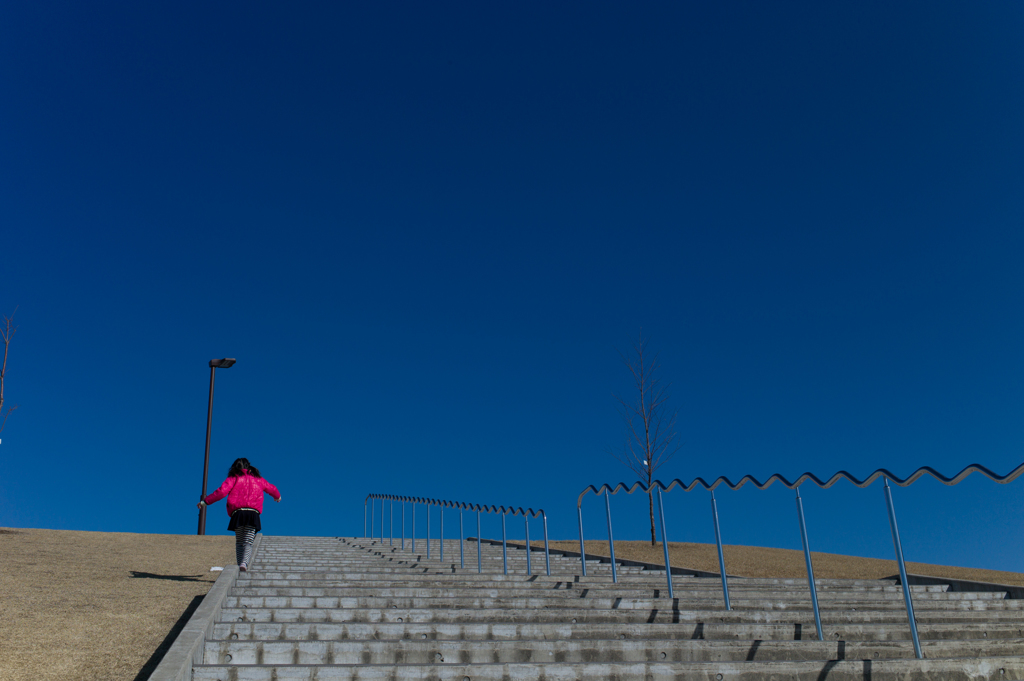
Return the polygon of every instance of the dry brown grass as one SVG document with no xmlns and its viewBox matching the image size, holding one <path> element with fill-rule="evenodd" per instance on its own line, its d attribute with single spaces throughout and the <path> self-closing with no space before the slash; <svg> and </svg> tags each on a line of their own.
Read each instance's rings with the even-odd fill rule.
<svg viewBox="0 0 1024 681">
<path fill-rule="evenodd" d="M 3 606 L 0 610 L 0 676 L 6 681 L 45 681 L 52 680 L 128 681 L 147 678 L 154 665 L 147 665 L 186 611 L 191 612 L 219 574 L 209 569 L 234 563 L 234 538 L 230 536 L 191 536 L 86 532 L 27 529 L 0 529 L 0 592 Z"/>
<path fill-rule="evenodd" d="M 781 577 L 806 578 L 806 571 L 803 552 L 796 550 L 724 545 L 723 550 L 727 572 L 731 575 L 750 577 Z M 815 578 L 858 579 L 878 579 L 898 575 L 898 567 L 895 560 L 886 560 L 811 552 Z M 908 572 L 918 574 L 1020 586 L 1024 586 L 1024 574 L 1011 572 L 944 566 L 906 562 Z M 672 566 L 719 572 L 716 545 L 669 542 L 670 560 Z M 663 565 L 664 557 L 661 543 L 654 546 L 644 541 L 617 541 L 615 545 L 616 558 L 641 561 Z M 609 556 L 608 541 L 586 541 L 586 553 L 604 556 Z M 579 541 L 550 541 L 550 547 L 579 552 Z M 543 546 L 543 542 L 530 542 Z"/>
</svg>

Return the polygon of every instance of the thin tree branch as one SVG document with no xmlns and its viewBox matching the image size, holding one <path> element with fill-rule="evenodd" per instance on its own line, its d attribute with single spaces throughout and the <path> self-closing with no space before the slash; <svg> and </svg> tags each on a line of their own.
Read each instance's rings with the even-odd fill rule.
<svg viewBox="0 0 1024 681">
<path fill-rule="evenodd" d="M 619 452 L 609 451 L 617 460 L 650 486 L 658 469 L 670 460 L 679 451 L 680 446 L 674 444 L 676 436 L 675 427 L 677 412 L 666 414 L 664 410 L 669 398 L 670 384 L 663 384 L 657 374 L 661 368 L 659 354 L 650 354 L 647 340 L 643 338 L 642 331 L 631 344 L 632 354 L 628 355 L 618 350 L 620 357 L 633 379 L 635 391 L 633 400 L 627 400 L 617 394 L 612 394 L 618 403 L 617 410 L 623 420 L 627 436 L 626 441 Z M 652 545 L 656 540 L 652 501 L 649 505 Z"/>
</svg>

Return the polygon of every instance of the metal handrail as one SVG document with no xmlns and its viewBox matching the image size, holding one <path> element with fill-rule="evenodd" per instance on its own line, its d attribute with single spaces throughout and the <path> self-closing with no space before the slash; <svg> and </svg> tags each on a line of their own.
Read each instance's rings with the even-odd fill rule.
<svg viewBox="0 0 1024 681">
<path fill-rule="evenodd" d="M 839 471 L 825 481 L 807 471 L 793 481 L 778 473 L 772 475 L 763 484 L 752 475 L 745 475 L 736 483 L 721 475 L 710 484 L 698 476 L 689 485 L 678 479 L 672 480 L 667 486 L 659 480 L 652 481 L 649 486 L 639 480 L 630 487 L 621 482 L 613 487 L 606 483 L 597 487 L 590 485 L 580 493 L 577 502 L 582 571 L 586 576 L 586 555 L 583 535 L 582 500 L 590 492 L 605 497 L 609 544 L 613 581 L 617 581 L 611 517 L 610 497 L 621 491 L 631 494 L 639 489 L 649 495 L 653 492 L 657 493 L 669 597 L 674 597 L 666 534 L 662 493 L 678 487 L 687 492 L 701 486 L 711 492 L 712 511 L 725 606 L 727 610 L 731 609 L 714 489 L 722 485 L 737 491 L 749 482 L 762 491 L 777 481 L 796 492 L 796 502 L 818 640 L 824 640 L 802 501 L 799 492 L 799 486 L 809 481 L 826 490 L 843 478 L 859 488 L 865 488 L 881 477 L 884 481 L 884 492 L 905 603 L 916 656 L 922 658 L 922 654 L 894 507 L 889 482 L 901 487 L 908 486 L 926 474 L 948 486 L 959 484 L 973 472 L 978 472 L 1000 484 L 1007 484 L 1024 474 L 1024 462 L 1003 477 L 982 465 L 974 463 L 967 466 L 953 477 L 947 477 L 928 466 L 920 467 L 906 478 L 900 478 L 887 469 L 879 468 L 862 481 L 846 471 Z"/>
<path fill-rule="evenodd" d="M 1008 484 L 1024 473 L 1024 462 L 1005 476 L 1000 476 L 981 464 L 974 463 L 967 466 L 954 477 L 948 478 L 929 466 L 922 466 L 905 479 L 900 478 L 887 469 L 883 468 L 878 469 L 862 481 L 846 471 L 839 471 L 825 482 L 810 472 L 806 472 L 792 482 L 779 473 L 774 474 L 763 483 L 751 475 L 746 475 L 735 484 L 726 476 L 717 477 L 711 485 L 698 476 L 689 484 L 674 478 L 667 487 L 659 481 L 652 482 L 652 488 L 656 485 L 667 492 L 678 486 L 685 491 L 692 491 L 698 484 L 709 490 L 713 490 L 723 484 L 734 490 L 738 490 L 749 482 L 760 490 L 766 489 L 777 480 L 790 489 L 794 489 L 810 479 L 822 489 L 827 489 L 844 478 L 859 488 L 865 488 L 879 478 L 883 476 L 898 486 L 905 488 L 927 473 L 947 486 L 954 486 L 974 472 L 978 472 L 1001 484 Z M 638 481 L 632 487 L 627 489 L 625 483 L 619 482 L 611 494 L 617 493 L 621 488 L 631 495 L 638 485 L 645 493 L 648 488 Z M 578 507 L 586 493 L 599 494 L 610 485 L 604 484 L 599 489 L 590 484 L 579 496 Z"/>
<path fill-rule="evenodd" d="M 384 542 L 384 501 L 391 502 L 392 531 L 389 544 L 394 545 L 393 526 L 394 502 L 400 502 L 402 506 L 402 526 L 401 549 L 405 549 L 405 503 L 412 503 L 412 538 L 411 550 L 415 551 L 415 504 L 422 504 L 426 506 L 427 514 L 427 558 L 430 559 L 430 506 L 439 506 L 440 524 L 440 560 L 444 561 L 444 508 L 459 509 L 460 519 L 460 567 L 465 569 L 463 530 L 463 511 L 477 512 L 477 543 L 478 573 L 482 571 L 482 561 L 480 527 L 480 513 L 500 514 L 502 519 L 502 540 L 503 574 L 508 575 L 507 542 L 505 516 L 523 516 L 527 541 L 527 573 L 532 574 L 531 554 L 533 550 L 529 542 L 529 517 L 542 518 L 543 524 L 545 567 L 547 576 L 551 576 L 547 520 L 546 512 L 542 509 L 535 510 L 531 508 L 498 506 L 410 496 L 370 493 L 364 500 L 364 537 L 373 538 L 374 520 L 374 500 L 381 500 L 381 541 Z M 369 503 L 370 535 L 367 534 L 367 503 Z"/>
</svg>

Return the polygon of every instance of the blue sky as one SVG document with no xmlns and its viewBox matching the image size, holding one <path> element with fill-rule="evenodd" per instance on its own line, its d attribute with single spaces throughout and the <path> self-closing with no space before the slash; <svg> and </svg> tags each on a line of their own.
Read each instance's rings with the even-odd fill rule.
<svg viewBox="0 0 1024 681">
<path fill-rule="evenodd" d="M 236 456 L 248 456 L 285 495 L 263 518 L 268 533 L 337 535 L 361 533 L 363 497 L 369 491 L 546 508 L 553 537 L 575 537 L 575 498 L 587 484 L 631 479 L 607 452 L 624 438 L 612 395 L 631 386 L 618 354 L 642 328 L 660 354 L 683 449 L 658 475 L 670 478 L 872 471 L 882 465 L 903 476 L 925 463 L 950 474 L 975 461 L 1004 473 L 1024 461 L 1024 333 L 1021 256 L 1024 245 L 1024 7 L 1019 3 L 543 3 L 79 4 L 5 3 L 0 28 L 0 309 L 18 308 L 6 388 L 13 413 L 0 443 L 0 526 L 192 534 L 200 485 L 210 358 L 236 356 L 239 364 L 218 374 L 211 459 L 211 489 Z M 1024 482 L 1001 486 L 976 476 L 954 489 L 925 481 L 894 493 L 907 559 L 1024 571 L 1024 551 L 1015 540 L 1024 510 Z M 803 488 L 812 549 L 891 558 L 892 547 L 880 485 L 859 491 L 844 483 L 828 491 Z M 718 494 L 725 542 L 799 548 L 792 493 L 779 487 Z M 670 540 L 714 541 L 706 491 L 666 496 Z M 646 503 L 615 496 L 617 537 L 644 537 Z M 603 508 L 591 498 L 584 508 L 588 535 L 602 536 Z M 210 509 L 210 532 L 222 533 L 228 519 L 221 505 Z"/>
</svg>

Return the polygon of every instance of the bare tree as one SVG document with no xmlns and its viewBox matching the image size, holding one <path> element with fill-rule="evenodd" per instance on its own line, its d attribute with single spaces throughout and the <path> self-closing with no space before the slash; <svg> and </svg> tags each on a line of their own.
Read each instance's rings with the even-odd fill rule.
<svg viewBox="0 0 1024 681">
<path fill-rule="evenodd" d="M 0 432 L 2 432 L 10 413 L 17 409 L 17 405 L 9 407 L 4 413 L 4 382 L 6 374 L 9 346 L 12 338 L 17 329 L 16 327 L 12 326 L 13 321 L 13 317 L 16 312 L 17 308 L 15 308 L 15 313 L 12 313 L 11 317 L 3 317 L 3 325 L 0 329 L 0 338 L 2 338 L 4 348 L 3 355 L 3 362 L 0 368 Z"/>
<path fill-rule="evenodd" d="M 619 353 L 633 377 L 636 389 L 631 400 L 615 395 L 619 403 L 619 412 L 625 424 L 627 440 L 620 451 L 611 451 L 612 455 L 640 478 L 649 487 L 654 479 L 656 471 L 678 452 L 679 446 L 674 444 L 676 412 L 669 413 L 666 408 L 669 385 L 662 385 L 658 375 L 660 368 L 658 355 L 649 353 L 648 341 L 643 338 L 641 331 L 632 346 L 632 354 Z M 651 544 L 656 545 L 653 494 L 648 494 L 651 538 Z"/>
</svg>

